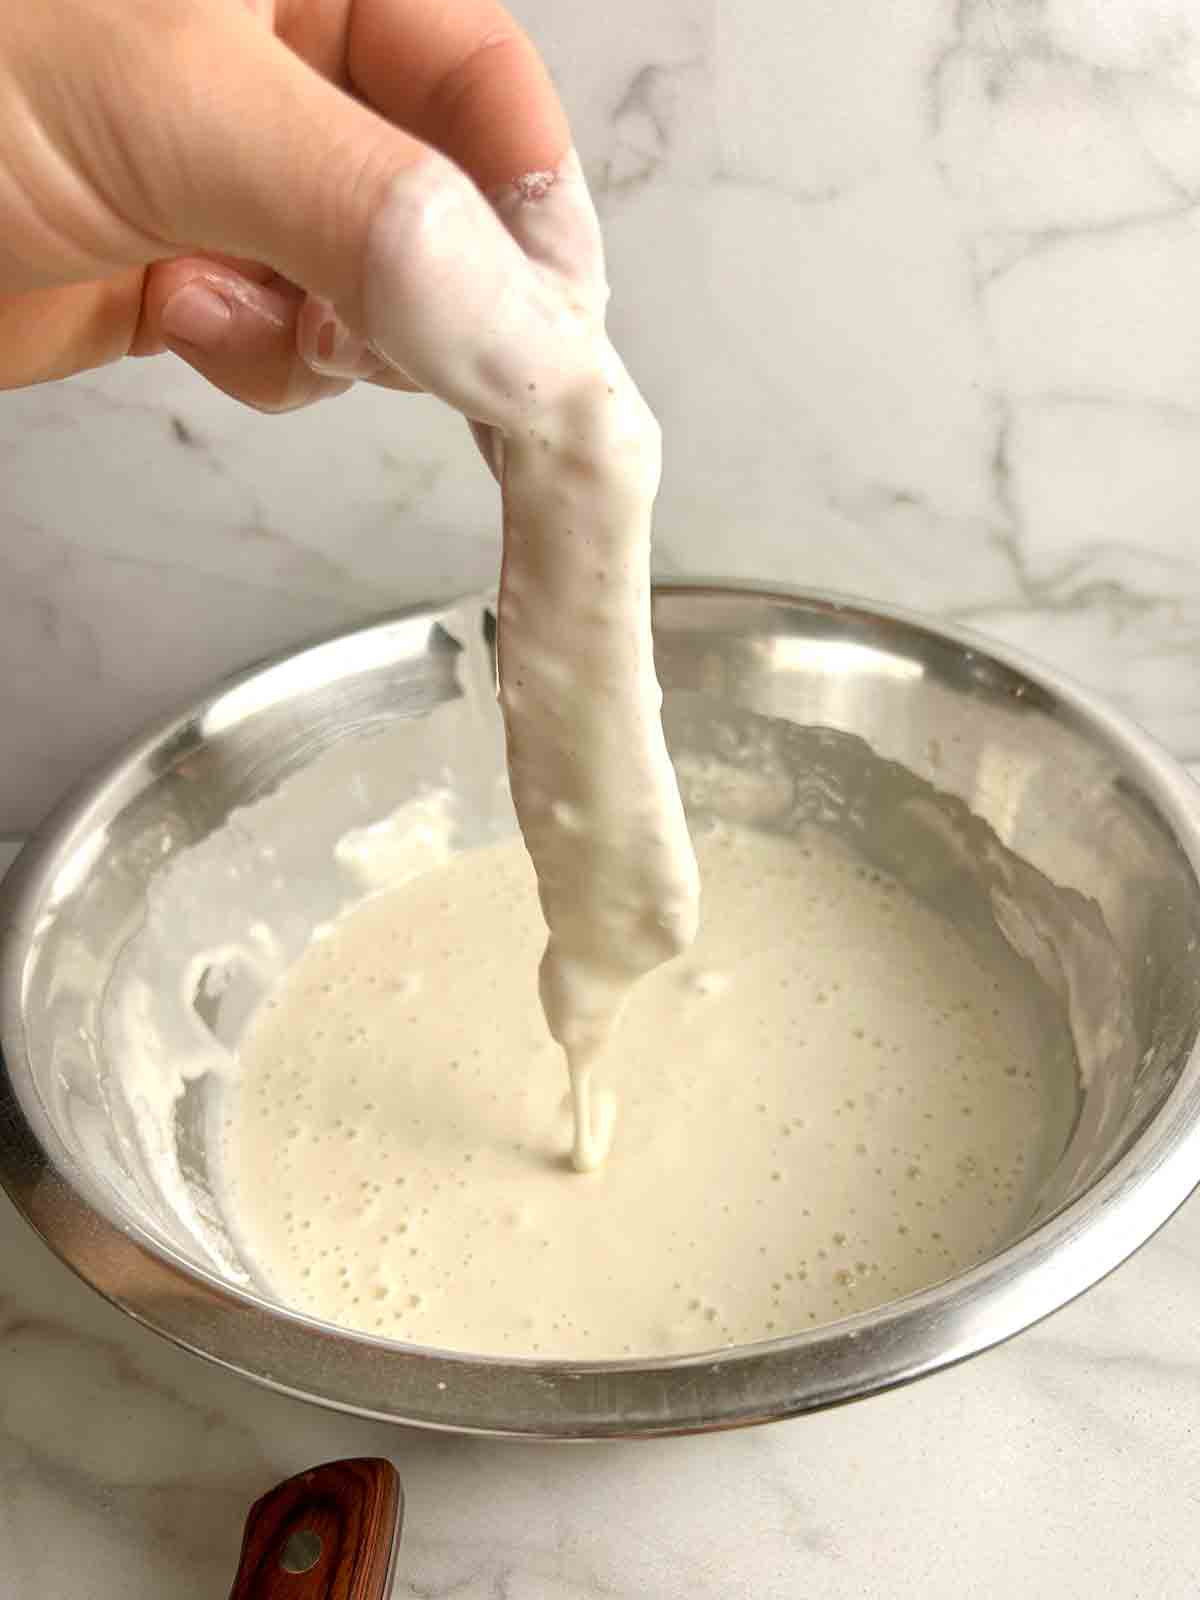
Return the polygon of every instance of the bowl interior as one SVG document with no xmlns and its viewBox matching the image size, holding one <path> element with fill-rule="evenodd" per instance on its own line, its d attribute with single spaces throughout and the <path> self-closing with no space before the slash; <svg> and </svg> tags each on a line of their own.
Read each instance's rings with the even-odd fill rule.
<svg viewBox="0 0 1200 1600">
<path fill-rule="evenodd" d="M 87 1209 L 180 1266 L 271 1306 L 224 1215 L 212 1151 L 230 1056 L 259 998 L 323 924 L 382 882 L 412 872 L 423 820 L 450 825 L 458 849 L 513 831 L 494 694 L 493 618 L 483 602 L 367 628 L 248 675 L 130 753 L 52 825 L 52 841 L 18 873 L 4 949 L 4 1049 L 14 1098 L 47 1175 L 85 1198 Z M 1170 805 L 1155 789 L 1138 743 L 1014 666 L 906 620 L 834 603 L 693 587 L 656 596 L 656 635 L 668 733 L 689 807 L 778 832 L 815 822 L 841 834 L 979 941 L 1001 941 L 1022 966 L 1046 1042 L 1041 1071 L 1073 1052 L 1079 1092 L 1065 1111 L 1024 1234 L 1031 1234 L 1095 1188 L 1163 1112 L 1190 1058 L 1200 1015 L 1196 966 L 1200 889 Z M 372 877 L 363 878 L 364 841 L 371 845 Z"/>
</svg>

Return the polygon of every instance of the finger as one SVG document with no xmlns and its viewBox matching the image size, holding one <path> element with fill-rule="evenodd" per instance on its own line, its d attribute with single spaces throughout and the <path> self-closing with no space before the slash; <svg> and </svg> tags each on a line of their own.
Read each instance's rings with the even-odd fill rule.
<svg viewBox="0 0 1200 1600">
<path fill-rule="evenodd" d="M 342 16 L 348 73 L 366 105 L 319 75 L 243 9 L 216 14 L 207 0 L 179 0 L 159 12 L 135 8 L 127 22 L 129 53 L 117 139 L 110 109 L 85 105 L 112 95 L 103 80 L 52 108 L 57 117 L 84 100 L 78 123 L 61 137 L 78 151 L 92 190 L 108 197 L 115 214 L 138 231 L 149 259 L 181 252 L 216 252 L 259 261 L 338 307 L 352 326 L 359 326 L 362 266 L 371 224 L 396 179 L 424 161 L 432 138 L 484 188 L 556 165 L 570 145 L 566 121 L 537 53 L 494 0 L 364 0 L 324 8 L 335 32 Z M 127 226 L 120 237 L 95 242 L 111 253 L 129 240 Z M 112 54 L 108 38 L 95 41 L 97 55 Z M 91 52 L 76 48 L 67 58 L 86 63 Z"/>
<path fill-rule="evenodd" d="M 72 373 L 96 367 L 127 354 L 138 326 L 142 296 L 143 269 L 137 268 L 105 280 L 0 297 L 0 390 L 59 379 Z"/>
<path fill-rule="evenodd" d="M 140 323 L 129 353 L 140 356 L 171 350 L 229 395 L 268 413 L 288 411 L 343 392 L 356 377 L 384 387 L 410 391 L 416 386 L 355 340 L 363 355 L 356 363 L 348 359 L 344 346 L 333 348 L 324 331 L 330 318 L 345 339 L 348 332 L 324 302 L 315 302 L 260 263 L 205 256 L 160 263 L 148 270 Z"/>
<path fill-rule="evenodd" d="M 232 102 L 214 117 L 210 98 L 191 108 L 199 120 L 186 148 L 195 188 L 185 191 L 186 209 L 208 207 L 206 247 L 267 261 L 283 275 L 339 309 L 346 324 L 416 384 L 478 420 L 497 423 L 513 414 L 514 389 L 495 341 L 530 352 L 543 382 L 553 382 L 552 362 L 561 314 L 556 293 L 537 278 L 517 244 L 462 170 L 320 78 L 281 45 L 252 28 L 233 54 L 222 37 L 221 55 Z M 202 186 L 209 170 L 222 178 L 212 196 Z M 544 145 L 520 153 L 521 166 L 550 148 Z"/>
<path fill-rule="evenodd" d="M 323 377 L 369 381 L 377 386 L 407 392 L 420 392 L 419 387 L 397 368 L 387 363 L 346 326 L 332 305 L 319 297 L 307 296 L 263 263 L 216 253 L 201 258 L 180 259 L 151 268 L 149 276 L 157 291 L 148 296 L 139 330 L 130 353 L 137 356 L 158 353 L 170 343 L 161 326 L 161 312 L 174 288 L 191 281 L 204 266 L 224 268 L 236 287 L 234 291 L 245 309 L 255 309 L 255 300 L 238 280 L 282 291 L 278 302 L 270 294 L 261 300 L 267 314 L 275 314 L 279 304 L 301 301 L 295 325 L 296 353 L 310 370 Z M 223 329 L 222 349 L 229 355 L 229 330 Z"/>
<path fill-rule="evenodd" d="M 297 325 L 304 298 L 301 291 L 276 279 L 267 283 L 256 282 L 215 261 L 192 259 L 160 264 L 148 272 L 139 347 L 158 345 L 171 350 L 222 391 L 260 411 L 275 413 L 290 411 L 345 391 L 350 382 L 318 374 L 300 358 L 296 343 Z"/>
<path fill-rule="evenodd" d="M 56 191 L 57 167 L 33 172 L 67 219 L 55 225 L 67 238 L 53 253 L 32 224 L 22 250 L 51 256 L 49 272 L 100 278 L 105 266 L 142 265 L 183 254 L 215 254 L 258 263 L 341 306 L 354 297 L 370 217 L 394 178 L 426 155 L 425 146 L 313 71 L 245 9 L 216 8 L 207 0 L 173 0 L 169 6 L 67 6 L 38 25 L 50 35 L 43 52 L 64 63 L 63 82 L 38 73 L 39 56 L 16 64 L 45 148 L 70 154 L 72 189 L 68 204 Z M 123 66 L 118 92 L 107 68 L 118 55 Z M 19 271 L 14 288 L 37 288 L 34 274 L 22 284 Z"/>
<path fill-rule="evenodd" d="M 83 174 L 125 220 L 140 231 L 151 259 L 196 249 L 264 262 L 284 279 L 333 304 L 371 346 L 423 387 L 480 420 L 498 422 L 511 414 L 515 390 L 495 344 L 537 350 L 539 382 L 551 380 L 561 308 L 462 169 L 315 73 L 245 11 L 215 15 L 206 0 L 175 0 L 168 8 L 134 11 L 138 46 L 148 59 L 126 62 L 119 140 L 107 136 L 104 119 L 94 115 L 72 146 L 98 167 Z M 180 301 L 168 342 L 218 385 L 275 410 L 315 393 L 293 354 L 299 300 L 255 297 L 238 277 L 230 296 L 194 297 L 189 320 Z M 454 106 L 479 95 L 496 118 L 507 103 L 486 60 L 514 61 L 512 46 L 475 37 L 467 56 L 451 61 L 445 50 L 447 23 L 436 68 L 422 56 L 418 77 L 452 85 L 431 103 L 435 122 L 447 130 L 472 125 Z M 502 161 L 523 167 L 546 158 L 564 135 L 556 131 L 545 141 L 507 143 Z M 460 0 L 479 25 L 482 0 Z M 92 84 L 102 100 L 111 88 Z"/>
<path fill-rule="evenodd" d="M 379 113 L 451 157 L 486 192 L 532 173 L 554 171 L 567 153 L 571 140 L 566 116 L 540 55 L 506 9 L 496 0 L 357 0 L 350 13 L 345 63 L 353 86 Z"/>
<path fill-rule="evenodd" d="M 411 392 L 420 392 L 420 386 L 412 381 L 401 369 L 384 361 L 365 340 L 350 330 L 330 303 L 318 297 L 307 296 L 298 318 L 296 342 L 301 359 L 315 372 L 327 377 L 369 381 L 379 386 Z"/>
</svg>

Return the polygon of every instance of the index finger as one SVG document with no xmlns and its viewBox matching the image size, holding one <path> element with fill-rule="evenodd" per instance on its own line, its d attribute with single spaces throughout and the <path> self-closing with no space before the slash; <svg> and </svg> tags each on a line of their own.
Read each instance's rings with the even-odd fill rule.
<svg viewBox="0 0 1200 1600">
<path fill-rule="evenodd" d="M 379 114 L 456 161 L 485 193 L 534 173 L 556 171 L 572 144 L 567 119 L 544 63 L 533 44 L 499 0 L 357 0 L 349 15 L 345 67 L 353 87 Z"/>
</svg>

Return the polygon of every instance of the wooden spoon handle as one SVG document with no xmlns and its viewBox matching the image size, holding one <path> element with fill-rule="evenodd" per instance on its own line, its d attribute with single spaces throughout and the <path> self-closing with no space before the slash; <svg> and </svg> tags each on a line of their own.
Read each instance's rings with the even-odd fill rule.
<svg viewBox="0 0 1200 1600">
<path fill-rule="evenodd" d="M 402 1520 L 403 1496 L 398 1475 L 391 1463 L 383 1459 L 365 1458 L 330 1462 L 286 1480 L 255 1503 L 247 1516 L 239 1566 L 229 1600 L 386 1600 Z"/>
</svg>

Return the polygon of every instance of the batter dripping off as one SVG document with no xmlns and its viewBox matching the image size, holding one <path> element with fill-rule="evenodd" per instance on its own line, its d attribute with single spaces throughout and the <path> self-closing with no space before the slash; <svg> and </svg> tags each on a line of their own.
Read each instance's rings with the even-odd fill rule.
<svg viewBox="0 0 1200 1600">
<path fill-rule="evenodd" d="M 697 830 L 708 912 L 693 951 L 638 983 L 604 1072 L 622 1104 L 610 1158 L 598 1172 L 563 1182 L 571 1119 L 532 978 L 543 929 L 528 857 L 515 839 L 447 859 L 397 888 L 368 899 L 311 945 L 259 1011 L 240 1052 L 241 1069 L 227 1115 L 225 1177 L 245 1256 L 285 1303 L 371 1333 L 480 1353 L 596 1357 L 667 1354 L 775 1337 L 865 1309 L 966 1268 L 1020 1230 L 1069 1134 L 1075 1109 L 1073 1063 L 1065 1028 L 1047 1032 L 1023 966 L 999 934 L 973 941 L 821 829 L 779 838 L 720 823 Z"/>
<path fill-rule="evenodd" d="M 592 1116 L 590 1073 L 637 979 L 688 947 L 697 932 L 700 880 L 662 730 L 650 624 L 650 521 L 660 470 L 660 430 L 604 333 L 606 287 L 598 224 L 574 153 L 554 174 L 536 173 L 494 196 L 494 210 L 452 165 L 433 156 L 400 177 L 373 233 L 365 299 L 375 347 L 404 349 L 407 373 L 474 420 L 502 485 L 504 552 L 499 614 L 499 676 L 513 801 L 534 869 L 549 937 L 540 967 L 540 994 L 550 1032 L 568 1056 L 575 1110 L 574 1164 L 583 1171 L 602 1162 L 612 1124 L 607 1108 Z"/>
</svg>

